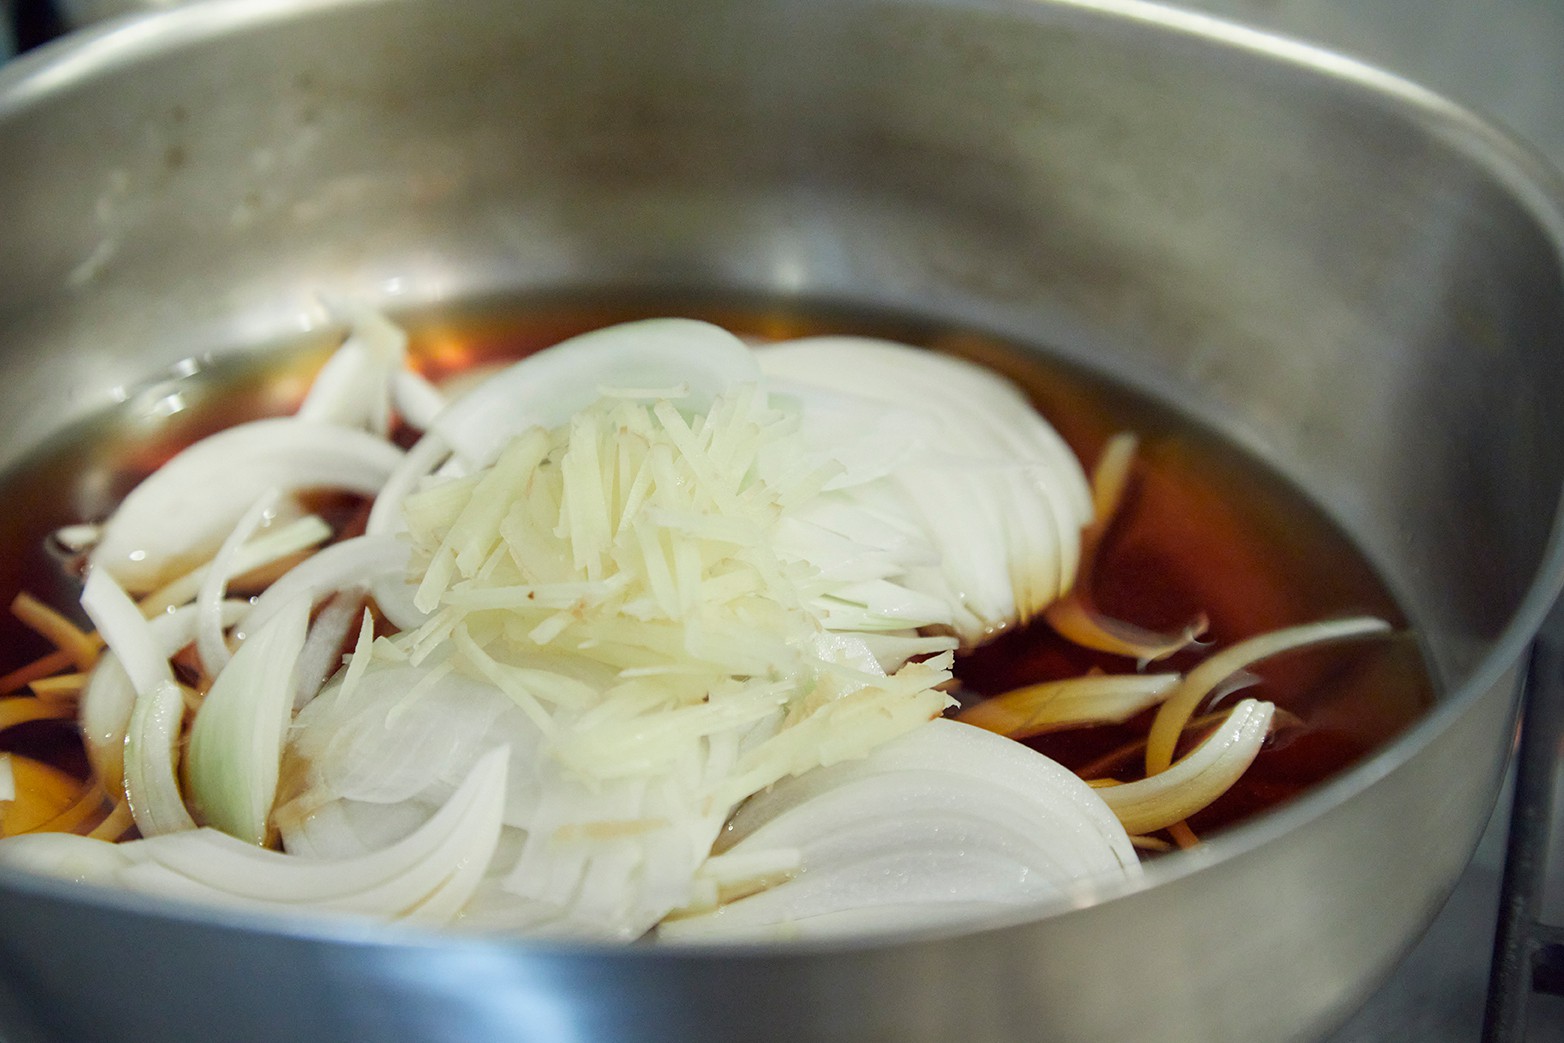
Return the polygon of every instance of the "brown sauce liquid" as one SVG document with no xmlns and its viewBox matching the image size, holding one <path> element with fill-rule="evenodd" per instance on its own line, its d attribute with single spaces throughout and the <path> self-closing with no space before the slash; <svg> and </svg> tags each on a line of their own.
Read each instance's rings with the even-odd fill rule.
<svg viewBox="0 0 1564 1043">
<path fill-rule="evenodd" d="M 1399 609 L 1357 550 L 1304 495 L 1237 450 L 1155 403 L 1078 369 L 984 336 L 920 320 L 828 307 L 770 306 L 661 299 L 615 303 L 562 299 L 418 314 L 406 320 L 414 363 L 433 380 L 514 359 L 578 333 L 627 319 L 672 314 L 708 319 L 744 335 L 777 339 L 832 332 L 887 337 L 958 354 L 995 367 L 1020 384 L 1089 468 L 1111 435 L 1129 429 L 1142 440 L 1131 491 L 1104 545 L 1092 590 L 1100 609 L 1141 626 L 1175 630 L 1203 612 L 1211 622 L 1206 638 L 1219 647 L 1282 626 L 1365 612 L 1404 625 Z M 224 360 L 196 374 L 160 381 L 35 452 L 0 481 L 9 508 L 0 518 L 0 595 L 6 602 L 23 589 L 80 618 L 76 572 L 49 539 L 61 525 L 104 518 L 128 490 L 184 445 L 225 426 L 294 410 L 331 345 L 317 344 L 258 359 Z M 1272 701 L 1288 713 L 1239 785 L 1190 823 L 1200 833 L 1285 801 L 1390 740 L 1433 704 L 1432 687 L 1412 638 L 1404 636 L 1284 654 L 1253 669 L 1260 681 L 1225 703 L 1250 695 Z M 958 659 L 956 673 L 968 698 L 1099 668 L 1116 674 L 1135 670 L 1133 661 L 1080 650 L 1037 623 L 1010 633 Z M 1048 734 L 1031 741 L 1036 748 L 1077 770 L 1145 737 L 1150 713 L 1122 725 Z M 0 748 L 29 753 L 80 773 L 85 767 L 71 724 L 39 722 L 0 733 Z M 7 614 L 0 615 L 0 672 L 11 670 L 50 649 Z M 1187 670 L 1205 651 L 1165 659 L 1154 669 Z M 1139 778 L 1140 760 L 1129 755 L 1115 775 Z M 362 505 L 345 500 L 335 506 L 348 526 Z"/>
</svg>

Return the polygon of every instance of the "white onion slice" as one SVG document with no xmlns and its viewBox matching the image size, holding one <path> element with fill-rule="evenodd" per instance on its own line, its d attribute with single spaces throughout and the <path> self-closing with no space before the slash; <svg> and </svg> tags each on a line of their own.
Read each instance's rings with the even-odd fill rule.
<svg viewBox="0 0 1564 1043">
<path fill-rule="evenodd" d="M 450 446 L 436 433 L 430 433 L 421 438 L 405 455 L 403 460 L 388 478 L 378 493 L 367 520 L 365 530 L 366 535 L 375 536 L 388 535 L 405 529 L 406 525 L 402 512 L 404 501 L 420 482 L 436 470 L 451 454 Z"/>
<path fill-rule="evenodd" d="M 267 490 L 241 517 L 232 532 L 227 535 L 209 564 L 196 595 L 196 649 L 207 675 L 215 679 L 229 662 L 231 654 L 224 635 L 221 606 L 229 580 L 234 573 L 236 558 L 241 547 L 247 543 L 271 513 L 280 497 L 279 490 Z"/>
<path fill-rule="evenodd" d="M 103 535 L 91 557 L 93 565 L 109 570 L 121 584 L 134 591 L 148 591 L 177 572 L 187 570 L 208 559 L 246 511 L 267 490 L 274 487 L 286 492 L 317 487 L 342 489 L 365 495 L 374 495 L 403 458 L 402 450 L 373 435 L 332 425 L 291 418 L 274 418 L 238 425 L 198 441 L 172 458 L 133 490 L 104 526 Z"/>
<path fill-rule="evenodd" d="M 252 611 L 241 626 L 238 636 L 242 640 L 262 627 L 279 611 L 294 600 L 303 597 L 313 603 L 340 591 L 365 587 L 384 577 L 391 577 L 404 585 L 410 550 L 406 542 L 390 536 L 359 536 L 328 546 L 293 568 L 269 587 L 256 600 Z"/>
<path fill-rule="evenodd" d="M 108 794 L 123 793 L 124 740 L 136 699 L 135 689 L 116 656 L 110 651 L 105 651 L 90 676 L 79 701 L 78 722 L 93 773 Z"/>
<path fill-rule="evenodd" d="M 440 413 L 448 403 L 444 394 L 420 374 L 405 369 L 395 374 L 392 384 L 393 403 L 404 422 L 409 426 L 420 431 L 427 431 Z"/>
<path fill-rule="evenodd" d="M 814 795 L 863 776 L 894 770 L 938 770 L 982 779 L 998 791 L 1013 790 L 1027 797 L 1050 793 L 1069 801 L 1097 832 L 1110 840 L 1122 863 L 1138 866 L 1138 860 L 1126 839 L 1120 842 L 1121 827 L 1096 792 L 1062 766 L 1024 745 L 972 726 L 939 718 L 873 750 L 868 756 L 820 767 L 756 794 L 735 812 L 722 839 L 725 846 L 737 843 L 761 824 Z"/>
<path fill-rule="evenodd" d="M 291 823 L 285 834 L 284 850 L 291 854 L 314 859 L 338 859 L 365 855 L 390 845 L 416 831 L 438 808 L 438 804 L 429 805 L 418 801 L 385 804 L 341 799 L 324 805 Z"/>
<path fill-rule="evenodd" d="M 161 682 L 174 679 L 167 660 L 150 624 L 124 590 L 107 571 L 94 568 L 89 572 L 81 598 L 81 606 L 103 638 L 107 648 L 114 653 L 138 693 L 147 693 Z"/>
<path fill-rule="evenodd" d="M 759 384 L 760 371 L 751 352 L 739 339 L 719 327 L 695 320 L 667 318 L 621 324 L 585 333 L 519 361 L 452 403 L 432 426 L 463 458 L 470 471 L 489 464 L 512 437 L 533 426 L 556 427 L 599 399 L 606 389 L 658 389 L 681 409 L 703 411 L 717 395 L 743 384 Z"/>
<path fill-rule="evenodd" d="M 321 517 L 311 514 L 267 530 L 238 548 L 231 562 L 231 578 L 236 578 L 269 565 L 328 540 L 332 534 L 330 527 Z M 209 561 L 142 598 L 138 604 L 143 615 L 152 616 L 184 605 L 198 596 L 201 586 L 212 568 Z"/>
<path fill-rule="evenodd" d="M 303 420 L 365 429 L 384 438 L 389 433 L 391 397 L 396 376 L 402 372 L 406 354 L 407 334 L 378 311 L 349 302 L 330 301 L 329 308 L 351 323 L 349 335 L 318 373 L 296 415 Z"/>
<path fill-rule="evenodd" d="M 93 568 L 84 587 L 81 603 L 128 677 L 136 695 L 125 727 L 122 771 L 126 798 L 138 828 L 145 837 L 195 828 L 180 795 L 177 776 L 177 748 L 185 701 L 152 628 L 133 602 L 106 571 Z"/>
<path fill-rule="evenodd" d="M 497 688 L 449 670 L 442 672 L 381 661 L 371 655 L 371 664 L 351 686 L 342 674 L 297 715 L 285 756 L 290 772 L 308 773 L 310 785 L 295 807 L 278 808 L 277 823 L 290 851 L 300 822 L 326 804 L 339 798 L 387 805 L 415 799 L 431 804 L 441 803 L 483 753 L 498 743 L 507 744 L 516 759 L 509 777 L 512 791 L 508 803 L 518 808 L 536 799 L 534 760 L 539 759 L 541 738 L 529 719 Z"/>
<path fill-rule="evenodd" d="M 1026 747 L 980 729 L 941 719 L 876 749 L 863 759 L 816 770 L 779 784 L 741 807 L 724 839 L 739 838 L 718 857 L 748 856 L 768 876 L 780 857 L 796 849 L 800 867 L 796 875 L 702 914 L 666 920 L 658 930 L 659 940 L 750 941 L 768 938 L 823 937 L 921 928 L 981 912 L 1036 903 L 1139 873 L 1139 865 L 1126 833 L 1090 788 L 1066 770 Z"/>
<path fill-rule="evenodd" d="M 1232 674 L 1268 657 L 1316 644 L 1387 633 L 1391 628 L 1385 621 L 1371 617 L 1352 617 L 1345 619 L 1319 622 L 1262 633 L 1227 648 L 1205 660 L 1187 674 L 1177 689 L 1160 707 L 1148 735 L 1146 757 L 1147 775 L 1166 770 L 1171 763 L 1178 739 L 1194 710 L 1221 682 Z"/>
<path fill-rule="evenodd" d="M 910 451 L 891 457 L 884 478 L 870 482 L 875 470 L 848 450 L 838 456 L 857 485 L 840 490 L 852 498 L 871 493 L 895 501 L 892 513 L 917 519 L 940 551 L 937 568 L 911 570 L 905 583 L 951 604 L 963 643 L 972 644 L 1039 613 L 1071 587 L 1080 561 L 1082 528 L 1091 521 L 1091 497 L 1084 473 L 1064 442 L 1012 384 L 990 371 L 964 361 L 897 344 L 856 337 L 818 337 L 763 347 L 756 354 L 767 377 L 809 404 L 825 390 L 830 407 L 818 419 L 806 409 L 801 430 L 818 446 L 844 425 L 855 395 L 862 425 L 874 431 L 898 406 L 913 409 L 922 423 L 894 427 L 915 437 Z"/>
<path fill-rule="evenodd" d="M 138 692 L 126 733 L 124 772 L 125 794 L 137 827 L 144 837 L 156 837 L 196 829 L 196 824 L 187 811 L 179 788 L 177 768 L 179 738 L 184 710 L 184 694 L 172 679 L 158 682 L 150 691 Z"/>
<path fill-rule="evenodd" d="M 131 862 L 124 851 L 126 845 L 70 833 L 38 832 L 0 839 L 0 864 L 35 873 L 86 883 L 114 886 L 116 873 Z"/>
<path fill-rule="evenodd" d="M 1139 781 L 1104 787 L 1096 791 L 1130 833 L 1141 834 L 1163 829 L 1201 810 L 1232 786 L 1253 761 L 1265 739 L 1274 710 L 1273 704 L 1247 698 L 1236 705 L 1221 726 L 1196 748 L 1166 770 Z"/>
<path fill-rule="evenodd" d="M 915 453 L 927 434 L 928 419 L 915 402 L 887 402 L 795 381 L 771 381 L 771 405 L 794 403 L 804 418 L 801 429 L 814 466 L 830 461 L 838 466 L 839 472 L 824 484 L 824 491 L 851 488 L 892 474 Z M 771 360 L 763 353 L 762 364 L 769 376 L 774 372 Z"/>
<path fill-rule="evenodd" d="M 345 590 L 329 598 L 311 623 L 295 669 L 293 709 L 301 709 L 319 693 L 323 686 L 343 665 L 343 645 L 361 620 L 372 629 L 372 618 L 365 607 L 365 591 Z"/>
<path fill-rule="evenodd" d="M 191 727 L 185 770 L 190 797 L 206 823 L 251 844 L 265 844 L 268 832 L 268 818 L 276 793 L 280 757 L 294 701 L 293 675 L 305 640 L 311 603 L 301 596 L 277 613 L 243 645 L 213 683 Z"/>
<path fill-rule="evenodd" d="M 124 741 L 136 700 L 136 690 L 114 651 L 105 651 L 91 674 L 79 700 L 78 721 L 94 773 L 107 794 L 123 793 Z M 185 607 L 153 617 L 148 623 L 157 652 L 166 660 L 192 642 L 197 618 L 194 606 Z M 230 600 L 223 603 L 222 626 L 231 626 L 251 610 L 248 602 Z"/>
<path fill-rule="evenodd" d="M 1075 677 L 1025 686 L 983 700 L 962 711 L 957 720 L 1018 740 L 1052 731 L 1094 724 L 1121 723 L 1162 701 L 1173 691 L 1181 677 L 1177 674 L 1076 676 Z"/>
<path fill-rule="evenodd" d="M 0 863 L 28 870 L 209 903 L 356 913 L 381 918 L 444 923 L 469 899 L 498 842 L 508 752 L 501 747 L 481 757 L 448 802 L 416 831 L 382 850 L 353 858 L 315 860 L 254 847 L 216 830 L 204 829 L 117 844 L 64 834 L 41 834 L 0 840 Z"/>
</svg>

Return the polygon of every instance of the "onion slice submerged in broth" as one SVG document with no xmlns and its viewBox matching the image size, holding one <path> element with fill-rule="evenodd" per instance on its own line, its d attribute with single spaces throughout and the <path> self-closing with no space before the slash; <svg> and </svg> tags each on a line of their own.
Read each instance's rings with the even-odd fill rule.
<svg viewBox="0 0 1564 1043">
<path fill-rule="evenodd" d="M 374 312 L 342 306 L 353 327 L 294 417 L 244 423 L 189 446 L 130 494 L 98 532 L 83 602 L 109 647 L 82 692 L 82 724 L 100 785 L 126 798 L 144 839 L 118 845 L 65 835 L 0 841 L 0 862 L 194 900 L 331 910 L 543 935 L 631 940 L 657 928 L 663 940 L 807 936 L 911 928 L 1090 894 L 1140 873 L 1127 832 L 1167 827 L 1229 782 L 1264 739 L 1269 704 L 1242 703 L 1215 738 L 1154 778 L 1099 792 L 1040 754 L 992 732 L 937 718 L 950 707 L 951 655 L 1043 613 L 1070 593 L 1104 521 L 1074 455 L 1013 385 L 970 363 L 868 338 L 818 337 L 752 350 L 723 329 L 681 318 L 630 323 L 582 335 L 521 361 L 452 400 L 408 369 L 404 335 Z M 1130 716 L 1170 695 L 1152 739 L 1159 752 L 1205 674 L 1082 679 L 1031 687 L 968 709 L 967 719 L 1015 736 Z M 247 605 L 221 599 L 268 501 L 319 487 L 374 497 L 367 533 L 316 550 Z M 207 693 L 182 691 L 169 664 L 195 638 Z M 396 415 L 423 435 L 405 455 L 391 440 Z M 186 699 L 199 708 L 180 764 Z M 197 604 L 147 622 L 141 615 L 194 597 Z M 335 656 L 358 622 L 357 638 L 339 671 Z M 168 584 L 139 607 L 126 595 Z M 293 678 L 302 656 L 313 679 Z"/>
</svg>

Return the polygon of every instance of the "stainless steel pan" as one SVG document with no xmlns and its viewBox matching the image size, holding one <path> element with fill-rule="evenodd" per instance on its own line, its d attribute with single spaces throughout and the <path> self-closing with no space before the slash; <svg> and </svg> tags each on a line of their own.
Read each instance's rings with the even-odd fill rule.
<svg viewBox="0 0 1564 1043">
<path fill-rule="evenodd" d="M 1440 906 L 1490 810 L 1513 732 L 1511 666 L 1561 582 L 1557 513 L 1564 453 L 1556 419 L 1564 402 L 1564 194 L 1548 169 L 1478 120 L 1415 87 L 1327 53 L 1131 0 L 748 0 L 530 0 L 219 0 L 142 20 L 113 23 L 0 71 L 0 413 L 8 428 L 2 463 L 147 374 L 190 354 L 248 350 L 294 335 L 318 288 L 362 294 L 403 309 L 497 292 L 556 288 L 736 291 L 911 309 L 1058 348 L 1167 398 L 1259 454 L 1319 497 L 1380 566 L 1421 629 L 1445 694 L 1437 711 L 1389 749 L 1291 806 L 1151 867 L 1142 888 L 970 932 L 863 945 L 708 953 L 561 947 L 215 914 L 15 875 L 0 876 L 0 1012 L 17 1038 L 699 1040 L 1309 1039 L 1329 1029 L 1372 989 Z"/>
</svg>

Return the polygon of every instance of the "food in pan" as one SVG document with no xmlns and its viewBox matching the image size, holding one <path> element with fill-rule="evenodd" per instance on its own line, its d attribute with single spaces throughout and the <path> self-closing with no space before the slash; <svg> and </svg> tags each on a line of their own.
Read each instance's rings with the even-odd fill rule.
<svg viewBox="0 0 1564 1043">
<path fill-rule="evenodd" d="M 59 649 L 11 675 L 34 693 L 0 699 L 0 727 L 37 718 L 75 718 L 90 768 L 84 779 L 23 749 L 0 755 L 0 863 L 192 901 L 352 914 L 540 936 L 679 942 L 809 937 L 923 927 L 1110 889 L 1139 874 L 1139 854 L 1197 842 L 1188 822 L 1236 783 L 1289 714 L 1244 689 L 1250 665 L 1286 651 L 1391 632 L 1376 615 L 1340 615 L 1213 642 L 1199 613 L 1164 631 L 1116 618 L 1096 603 L 1103 544 L 1134 481 L 1134 435 L 1109 439 L 1088 475 L 1071 448 L 1010 381 L 973 362 L 881 339 L 822 335 L 754 346 L 711 323 L 650 319 L 589 331 L 495 371 L 438 386 L 408 365 L 405 334 L 374 311 L 346 307 L 351 329 L 292 414 L 239 423 L 193 442 L 153 472 L 102 519 L 58 532 L 81 566 L 87 630 L 24 593 L 15 609 Z M 1104 661 L 1072 676 L 1038 675 L 985 698 L 972 695 L 962 665 L 1040 628 Z M 1097 771 L 1074 772 L 1027 744 L 1057 732 L 1139 728 Z"/>
</svg>

